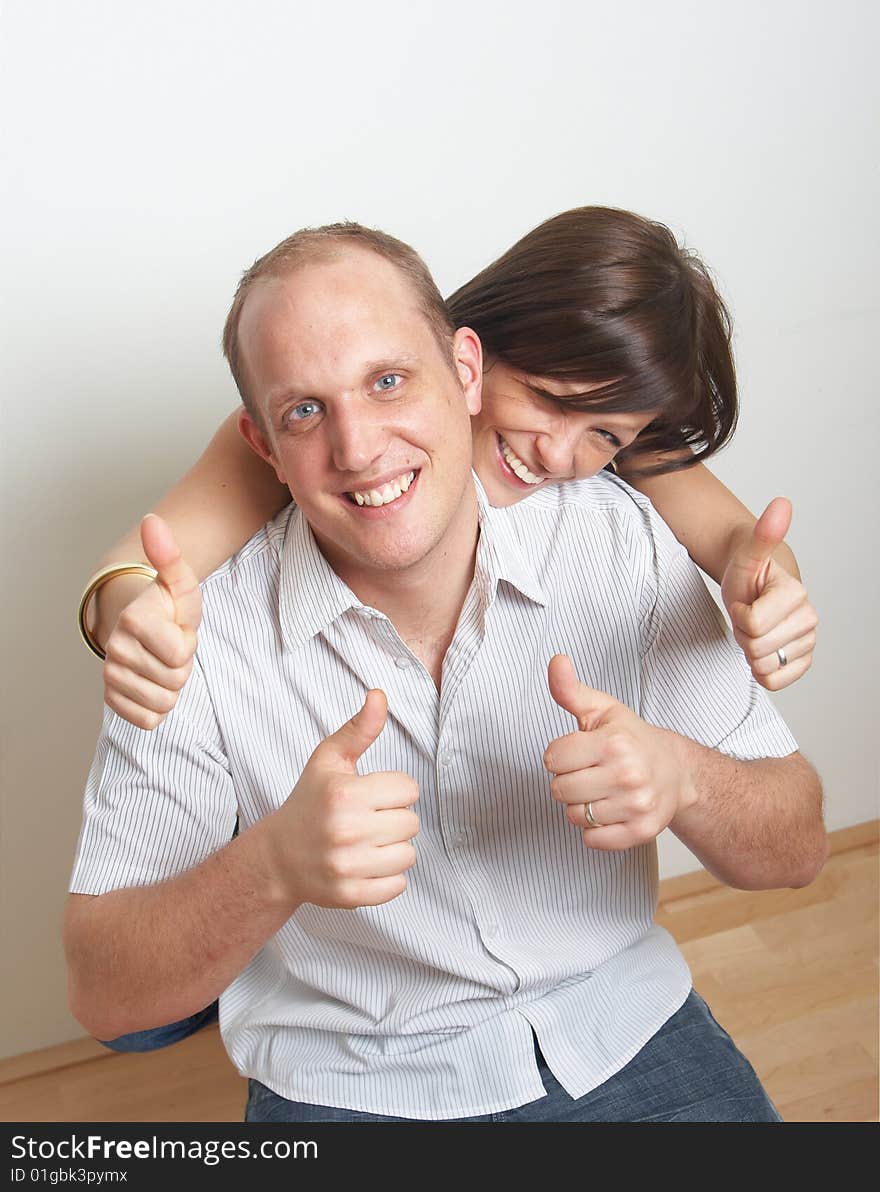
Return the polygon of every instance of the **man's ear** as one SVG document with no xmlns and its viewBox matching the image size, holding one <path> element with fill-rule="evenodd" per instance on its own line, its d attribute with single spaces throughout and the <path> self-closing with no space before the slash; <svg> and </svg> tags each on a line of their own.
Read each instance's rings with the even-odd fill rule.
<svg viewBox="0 0 880 1192">
<path fill-rule="evenodd" d="M 261 426 L 243 406 L 238 415 L 238 429 L 242 436 L 254 452 L 266 462 L 272 466 L 280 482 L 286 486 L 287 482 L 279 460 L 272 449 Z"/>
<path fill-rule="evenodd" d="M 482 366 L 482 345 L 475 331 L 466 326 L 456 331 L 453 341 L 454 364 L 465 395 L 468 411 L 472 416 L 480 412 L 481 404 Z"/>
</svg>

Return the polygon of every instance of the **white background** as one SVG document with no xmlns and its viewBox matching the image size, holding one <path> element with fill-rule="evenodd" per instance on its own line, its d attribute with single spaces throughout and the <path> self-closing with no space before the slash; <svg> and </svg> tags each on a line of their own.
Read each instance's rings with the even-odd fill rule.
<svg viewBox="0 0 880 1192">
<path fill-rule="evenodd" d="M 0 1056 L 55 1043 L 83 1033 L 67 1012 L 59 924 L 101 706 L 100 669 L 76 638 L 74 615 L 78 596 L 100 553 L 191 463 L 236 397 L 219 350 L 220 328 L 239 274 L 257 256 L 298 226 L 348 218 L 379 226 L 415 244 L 447 293 L 541 220 L 571 206 L 597 202 L 626 207 L 667 223 L 711 264 L 734 315 L 743 407 L 740 430 L 715 469 L 756 512 L 777 493 L 794 500 L 793 544 L 822 620 L 813 672 L 776 700 L 825 782 L 829 828 L 841 828 L 878 815 L 875 450 L 878 437 L 876 369 L 878 236 L 877 5 L 857 2 L 587 2 L 583 0 L 326 3 L 5 0 L 0 7 L 3 168 L 2 452 L 4 593 L 2 952 L 5 966 Z M 696 868 L 695 860 L 667 833 L 660 842 L 663 876 Z"/>
</svg>

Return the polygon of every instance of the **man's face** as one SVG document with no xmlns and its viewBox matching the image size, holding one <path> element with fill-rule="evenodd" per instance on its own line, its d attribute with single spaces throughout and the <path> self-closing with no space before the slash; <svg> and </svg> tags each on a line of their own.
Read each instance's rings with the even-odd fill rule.
<svg viewBox="0 0 880 1192">
<path fill-rule="evenodd" d="M 259 282 L 246 300 L 239 325 L 239 341 L 245 372 L 263 427 L 243 413 L 240 429 L 253 448 L 271 462 L 307 519 L 328 561 L 348 583 L 371 572 L 402 571 L 432 557 L 442 558 L 447 540 L 461 528 L 462 519 L 474 519 L 473 504 L 464 500 L 471 487 L 470 414 L 479 409 L 480 345 L 471 332 L 457 333 L 454 362 L 440 347 L 408 281 L 390 262 L 367 250 L 346 247 L 337 257 L 304 265 L 288 276 Z"/>
</svg>

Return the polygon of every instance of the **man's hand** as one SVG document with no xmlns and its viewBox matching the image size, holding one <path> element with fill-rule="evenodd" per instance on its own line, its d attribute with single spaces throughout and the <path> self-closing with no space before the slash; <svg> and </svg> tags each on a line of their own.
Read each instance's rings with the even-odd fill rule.
<svg viewBox="0 0 880 1192">
<path fill-rule="evenodd" d="M 273 816 L 272 841 L 276 874 L 290 903 L 307 902 L 326 907 L 349 908 L 381 904 L 401 895 L 407 886 L 405 871 L 415 864 L 416 855 L 412 840 L 419 831 L 419 820 L 411 808 L 419 796 L 418 784 L 408 775 L 396 771 L 358 775 L 356 762 L 381 733 L 387 717 L 387 701 L 382 690 L 369 690 L 362 710 L 315 749 L 288 800 Z"/>
<path fill-rule="evenodd" d="M 605 851 L 625 849 L 648 842 L 658 836 L 681 809 L 695 800 L 688 776 L 675 747 L 675 735 L 649 725 L 627 707 L 605 693 L 591 689 L 578 681 L 570 658 L 556 654 L 549 663 L 548 677 L 551 694 L 558 705 L 576 717 L 579 730 L 551 742 L 544 753 L 544 765 L 554 776 L 550 784 L 552 796 L 565 805 L 565 813 L 570 822 L 582 830 L 585 845 Z M 589 805 L 594 824 L 587 817 Z"/>
<path fill-rule="evenodd" d="M 181 556 L 170 527 L 158 515 L 149 514 L 141 522 L 141 538 L 145 556 L 158 573 L 157 579 L 123 610 L 108 640 L 104 665 L 105 703 L 120 716 L 142 729 L 154 729 L 173 707 L 191 672 L 201 614 L 202 602 L 197 577 Z"/>
<path fill-rule="evenodd" d="M 733 554 L 722 577 L 721 594 L 731 619 L 734 637 L 744 652 L 756 681 L 768 690 L 779 690 L 798 680 L 811 665 L 818 619 L 804 586 L 771 557 L 783 540 L 790 526 L 792 511 L 790 501 L 776 497 L 767 507 L 756 524 L 749 540 Z M 782 649 L 785 665 L 778 654 Z"/>
</svg>

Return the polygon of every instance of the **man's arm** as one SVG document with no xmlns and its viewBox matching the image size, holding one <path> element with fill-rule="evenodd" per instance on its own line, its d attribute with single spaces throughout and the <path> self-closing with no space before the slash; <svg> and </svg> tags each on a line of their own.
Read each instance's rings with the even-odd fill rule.
<svg viewBox="0 0 880 1192">
<path fill-rule="evenodd" d="M 748 888 L 804 885 L 820 871 L 827 849 L 818 776 L 797 752 L 797 743 L 765 693 L 758 687 L 693 562 L 650 506 L 640 505 L 642 526 L 630 539 L 630 572 L 645 578 L 638 594 L 638 616 L 641 623 L 641 680 L 638 706 L 630 708 L 579 683 L 571 662 L 558 658 L 551 665 L 550 688 L 555 700 L 574 715 L 580 730 L 551 742 L 545 757 L 554 796 L 566 804 L 568 819 L 582 829 L 588 848 L 621 849 L 648 842 L 669 826 L 712 872 L 731 885 Z M 591 803 L 598 827 L 590 826 L 586 811 Z"/>
<path fill-rule="evenodd" d="M 98 1038 L 110 1038 L 187 1017 L 217 997 L 303 902 L 343 908 L 381 904 L 402 893 L 416 854 L 411 842 L 419 822 L 411 808 L 419 794 L 415 783 L 406 775 L 388 772 L 358 775 L 356 762 L 383 729 L 388 708 L 382 692 L 370 692 L 361 711 L 316 748 L 291 794 L 279 809 L 206 857 L 213 815 L 207 789 L 155 791 L 152 804 L 130 800 L 146 793 L 119 783 L 115 796 L 102 798 L 100 789 L 90 809 L 74 883 L 77 890 L 100 883 L 102 870 L 133 873 L 141 882 L 94 896 L 75 894 L 70 897 L 65 928 L 71 1009 L 80 1022 Z M 202 685 L 196 672 L 184 699 L 157 734 L 144 734 L 123 725 L 123 777 L 129 769 L 156 784 L 158 775 L 181 784 L 210 768 L 204 756 L 194 753 L 192 725 L 186 719 Z M 143 877 L 164 859 L 155 856 L 159 841 L 175 851 L 169 877 L 150 883 Z M 142 840 L 165 805 L 170 805 L 146 847 Z M 194 852 L 204 858 L 181 873 L 180 858 Z M 100 751 L 96 769 L 111 771 Z"/>
<path fill-rule="evenodd" d="M 603 851 L 615 851 L 648 843 L 668 826 L 718 879 L 739 889 L 758 889 L 807 885 L 817 876 L 827 857 L 827 839 L 823 825 L 821 787 L 815 771 L 797 752 L 787 757 L 739 761 L 673 732 L 647 723 L 623 703 L 578 681 L 570 659 L 557 655 L 550 663 L 548 676 L 552 697 L 577 719 L 578 730 L 549 744 L 543 761 L 553 776 L 550 793 L 566 806 L 567 819 L 582 830 L 585 846 Z"/>
<path fill-rule="evenodd" d="M 740 889 L 756 889 L 806 886 L 817 877 L 828 857 L 828 842 L 822 815 L 822 788 L 817 772 L 798 752 L 785 758 L 739 761 L 676 734 L 670 734 L 695 798 L 675 814 L 668 826 L 718 880 Z"/>
<path fill-rule="evenodd" d="M 160 884 L 113 890 L 99 896 L 73 894 L 68 897 L 64 929 L 70 1007 L 75 1017 L 94 1037 L 106 1039 L 185 1018 L 216 999 L 300 905 L 277 872 L 271 842 L 266 838 L 273 826 L 271 816 L 186 873 Z"/>
</svg>

